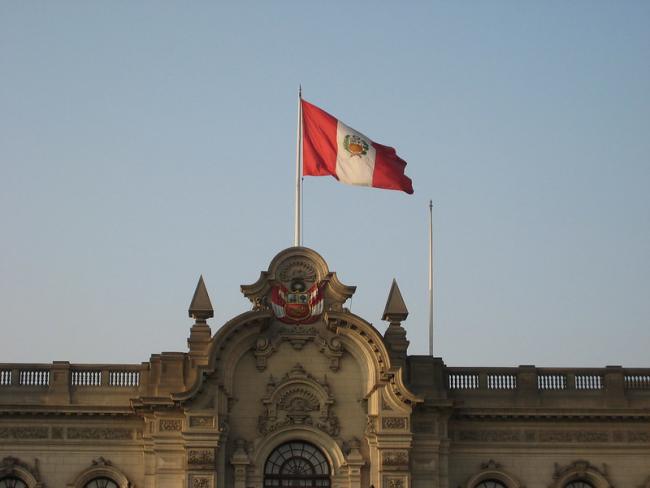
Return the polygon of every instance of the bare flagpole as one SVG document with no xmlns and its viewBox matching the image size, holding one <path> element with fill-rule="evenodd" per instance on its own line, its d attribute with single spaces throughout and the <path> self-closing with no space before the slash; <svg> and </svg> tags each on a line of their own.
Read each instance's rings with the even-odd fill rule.
<svg viewBox="0 0 650 488">
<path fill-rule="evenodd" d="M 433 233 L 432 204 L 432 200 L 430 200 L 429 205 L 429 272 L 428 281 L 429 303 L 429 355 L 433 357 L 433 338 L 434 316 L 434 305 L 433 282 Z"/>
<path fill-rule="evenodd" d="M 301 201 L 302 197 L 301 193 L 302 187 L 301 163 L 302 149 L 302 106 L 301 102 L 302 98 L 302 93 L 301 86 L 299 86 L 298 112 L 297 131 L 296 154 L 296 168 L 295 191 L 294 239 L 294 246 L 302 246 L 301 223 Z"/>
</svg>

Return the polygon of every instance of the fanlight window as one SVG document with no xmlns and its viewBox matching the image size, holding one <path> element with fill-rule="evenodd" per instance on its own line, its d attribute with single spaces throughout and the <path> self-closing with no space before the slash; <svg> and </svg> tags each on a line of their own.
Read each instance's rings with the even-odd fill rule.
<svg viewBox="0 0 650 488">
<path fill-rule="evenodd" d="M 27 488 L 27 486 L 21 479 L 13 477 L 8 477 L 0 480 L 0 488 Z"/>
<path fill-rule="evenodd" d="M 592 484 L 585 481 L 573 481 L 564 486 L 566 487 L 564 488 L 594 488 Z"/>
<path fill-rule="evenodd" d="M 328 462 L 320 450 L 308 443 L 293 441 L 284 444 L 275 449 L 266 461 L 264 472 L 264 487 L 330 487 L 330 468 Z"/>
<path fill-rule="evenodd" d="M 84 485 L 84 488 L 119 488 L 118 486 L 112 479 L 104 477 L 99 477 L 93 479 Z"/>
<path fill-rule="evenodd" d="M 485 480 L 478 484 L 477 484 L 475 488 L 507 488 L 507 486 L 500 481 L 496 480 Z"/>
</svg>

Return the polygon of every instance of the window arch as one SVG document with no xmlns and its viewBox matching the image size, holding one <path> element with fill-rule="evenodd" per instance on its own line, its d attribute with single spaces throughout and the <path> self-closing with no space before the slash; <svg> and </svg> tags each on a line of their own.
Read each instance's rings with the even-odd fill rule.
<svg viewBox="0 0 650 488">
<path fill-rule="evenodd" d="M 563 467 L 556 465 L 554 476 L 555 482 L 548 488 L 613 488 L 607 477 L 605 472 L 601 470 L 587 461 L 583 460 L 579 460 Z"/>
<path fill-rule="evenodd" d="M 97 477 L 87 482 L 84 486 L 84 488 L 119 488 L 118 484 L 110 478 L 106 477 Z"/>
<path fill-rule="evenodd" d="M 480 470 L 473 476 L 469 478 L 463 488 L 522 488 L 523 485 L 511 474 L 502 468 L 501 464 L 491 459 L 480 465 Z"/>
<path fill-rule="evenodd" d="M 507 486 L 500 481 L 495 479 L 491 479 L 482 481 L 478 484 L 477 484 L 475 488 L 507 488 Z"/>
<path fill-rule="evenodd" d="M 586 481 L 580 480 L 570 482 L 563 488 L 594 488 L 594 486 L 590 483 Z"/>
<path fill-rule="evenodd" d="M 28 485 L 21 479 L 16 477 L 10 476 L 12 477 L 7 477 L 0 479 L 0 488 L 28 488 Z"/>
<path fill-rule="evenodd" d="M 330 487 L 330 467 L 328 461 L 320 450 L 312 444 L 300 441 L 290 441 L 279 446 L 271 452 L 265 463 L 264 472 L 264 487 L 287 487 L 291 486 L 312 487 Z"/>
<path fill-rule="evenodd" d="M 132 485 L 126 476 L 109 461 L 101 457 L 92 461 L 92 465 L 79 474 L 74 481 L 67 485 L 68 488 L 131 488 Z"/>
</svg>

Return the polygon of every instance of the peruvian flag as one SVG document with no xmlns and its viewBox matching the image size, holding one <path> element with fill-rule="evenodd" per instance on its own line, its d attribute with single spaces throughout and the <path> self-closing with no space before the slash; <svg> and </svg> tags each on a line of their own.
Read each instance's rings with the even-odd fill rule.
<svg viewBox="0 0 650 488">
<path fill-rule="evenodd" d="M 400 190 L 409 194 L 413 193 L 412 180 L 405 175 L 406 162 L 398 157 L 394 148 L 377 144 L 361 133 L 349 127 L 328 113 L 301 98 L 303 142 L 303 175 L 319 176 L 330 175 L 347 184 L 388 189 Z"/>
</svg>

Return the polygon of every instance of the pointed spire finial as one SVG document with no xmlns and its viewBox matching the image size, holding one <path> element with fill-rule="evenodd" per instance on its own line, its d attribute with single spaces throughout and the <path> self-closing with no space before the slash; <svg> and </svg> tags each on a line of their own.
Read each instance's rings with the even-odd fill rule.
<svg viewBox="0 0 650 488">
<path fill-rule="evenodd" d="M 212 306 L 202 275 L 201 274 L 188 311 L 190 317 L 195 319 L 198 322 L 205 322 L 205 320 L 214 316 L 214 312 Z"/>
<path fill-rule="evenodd" d="M 382 320 L 389 321 L 392 323 L 398 323 L 406 319 L 409 313 L 395 279 L 393 279 L 382 318 Z"/>
</svg>

